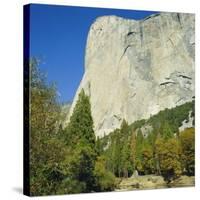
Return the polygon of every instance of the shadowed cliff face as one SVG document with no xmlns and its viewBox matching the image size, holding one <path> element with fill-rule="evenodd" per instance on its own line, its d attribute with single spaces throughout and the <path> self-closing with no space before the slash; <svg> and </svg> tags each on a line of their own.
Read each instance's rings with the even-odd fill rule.
<svg viewBox="0 0 200 200">
<path fill-rule="evenodd" d="M 95 135 L 102 136 L 119 127 L 124 118 L 130 123 L 143 118 L 147 118 L 165 108 L 171 108 L 191 100 L 194 95 L 194 71 L 195 41 L 194 34 L 195 18 L 193 14 L 162 13 L 154 15 L 139 21 L 125 19 L 115 16 L 105 16 L 98 18 L 92 25 L 88 35 L 85 59 L 85 72 L 80 85 L 78 89 L 68 116 L 67 123 L 75 105 L 80 89 L 84 88 L 85 92 L 90 96 L 92 113 L 94 121 Z"/>
</svg>

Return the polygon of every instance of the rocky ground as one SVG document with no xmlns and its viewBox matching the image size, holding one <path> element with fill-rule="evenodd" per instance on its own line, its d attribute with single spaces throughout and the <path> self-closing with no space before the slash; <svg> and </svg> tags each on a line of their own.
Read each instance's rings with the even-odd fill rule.
<svg viewBox="0 0 200 200">
<path fill-rule="evenodd" d="M 119 184 L 115 191 L 126 191 L 142 189 L 153 189 L 164 188 L 181 187 L 185 187 L 194 186 L 195 184 L 195 180 L 194 176 L 189 177 L 187 176 L 182 176 L 178 179 L 168 184 L 164 181 L 163 177 L 154 175 L 146 175 L 144 176 L 140 176 L 122 179 L 119 182 Z"/>
</svg>

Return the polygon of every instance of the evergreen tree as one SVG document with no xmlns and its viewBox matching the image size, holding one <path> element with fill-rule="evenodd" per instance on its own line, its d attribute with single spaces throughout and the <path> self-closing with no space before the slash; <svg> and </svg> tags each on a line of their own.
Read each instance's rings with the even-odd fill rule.
<svg viewBox="0 0 200 200">
<path fill-rule="evenodd" d="M 113 138 L 112 135 L 109 142 L 110 144 L 107 150 L 106 151 L 106 165 L 107 165 L 109 170 L 114 174 L 117 176 L 119 176 L 120 172 L 119 173 L 120 159 L 120 148 L 119 144 L 120 140 L 120 131 L 119 129 L 115 129 L 113 133 Z"/>
<path fill-rule="evenodd" d="M 172 131 L 168 123 L 169 122 L 164 122 L 163 128 L 162 131 L 162 137 L 166 140 L 173 137 L 174 136 Z"/>
<path fill-rule="evenodd" d="M 100 156 L 101 153 L 102 155 L 103 150 L 100 139 L 97 135 L 97 137 L 95 145 L 95 150 L 97 155 Z"/>
<path fill-rule="evenodd" d="M 130 134 L 130 129 L 126 120 L 123 120 L 121 126 L 120 130 L 121 148 L 120 155 L 121 153 L 120 164 L 120 170 L 123 174 L 123 177 L 128 177 L 132 171 L 132 167 L 130 157 L 131 159 L 130 142 L 129 136 Z M 119 142 L 118 145 L 119 147 Z"/>
<path fill-rule="evenodd" d="M 123 177 L 128 178 L 133 171 L 133 167 L 131 161 L 131 156 L 130 147 L 130 143 L 129 145 L 130 141 L 128 139 L 123 145 L 123 147 L 121 153 L 121 163 L 122 167 L 121 171 L 123 172 Z"/>
<path fill-rule="evenodd" d="M 128 135 L 129 135 L 129 129 L 130 131 L 129 126 L 125 119 L 123 119 L 122 123 L 120 128 L 121 136 L 124 137 Z"/>
<path fill-rule="evenodd" d="M 130 159 L 132 163 L 133 167 L 133 170 L 137 169 L 136 168 L 136 135 L 134 131 L 133 132 L 131 138 L 130 147 L 131 153 L 130 157 L 131 155 Z"/>
<path fill-rule="evenodd" d="M 78 142 L 82 140 L 93 148 L 94 148 L 95 142 L 95 136 L 93 128 L 93 121 L 91 113 L 91 107 L 89 98 L 85 93 L 83 88 L 79 94 L 79 97 L 76 104 L 71 117 L 70 118 L 70 122 L 67 128 L 67 135 L 68 139 L 72 145 L 72 146 L 77 144 Z"/>
<path fill-rule="evenodd" d="M 121 153 L 122 155 L 122 144 L 121 131 L 119 131 L 121 130 L 117 131 L 116 140 L 115 138 L 114 145 L 113 153 L 114 157 L 114 163 L 115 175 L 119 177 L 121 177 L 122 173 L 122 161 L 121 157 L 122 159 Z"/>
<path fill-rule="evenodd" d="M 70 164 L 70 170 L 72 175 L 71 177 L 82 185 L 81 192 L 89 192 L 93 190 L 94 180 L 94 174 L 93 174 L 95 163 L 96 156 L 95 147 L 95 137 L 93 127 L 93 121 L 91 113 L 91 108 L 89 98 L 85 93 L 83 89 L 82 89 L 72 114 L 69 124 L 67 128 L 67 134 L 68 138 L 72 151 L 72 156 L 73 158 Z"/>
<path fill-rule="evenodd" d="M 94 173 L 93 175 L 95 164 L 96 156 L 95 151 L 91 146 L 86 143 L 84 143 L 80 142 L 75 148 L 75 149 L 72 156 L 69 168 L 70 174 L 69 173 L 71 180 L 75 181 L 82 186 L 78 192 L 90 192 L 94 190 L 95 180 Z M 76 189 L 75 192 L 72 189 L 71 193 L 76 193 Z"/>
<path fill-rule="evenodd" d="M 143 174 L 144 172 L 142 162 L 142 151 L 144 143 L 144 138 L 141 130 L 139 129 L 137 133 L 136 142 L 136 161 L 135 166 L 136 164 L 136 169 L 137 169 L 139 173 Z"/>
</svg>

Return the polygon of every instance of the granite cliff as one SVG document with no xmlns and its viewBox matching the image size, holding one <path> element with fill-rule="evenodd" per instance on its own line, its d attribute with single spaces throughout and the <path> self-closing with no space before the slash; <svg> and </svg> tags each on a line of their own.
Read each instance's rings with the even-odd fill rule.
<svg viewBox="0 0 200 200">
<path fill-rule="evenodd" d="M 150 16 L 142 20 L 132 20 L 114 16 L 105 16 L 97 18 L 95 22 L 91 25 L 88 35 L 85 56 L 85 72 L 79 87 L 77 91 L 68 116 L 64 123 L 67 124 L 72 113 L 79 93 L 82 88 L 85 90 L 86 94 L 90 96 L 92 114 L 94 122 L 95 135 L 102 136 L 119 127 L 124 118 L 130 123 L 140 119 L 147 118 L 166 108 L 171 108 L 192 100 L 195 96 L 194 92 L 195 50 L 195 37 L 194 33 L 195 19 L 194 14 L 163 13 Z"/>
</svg>

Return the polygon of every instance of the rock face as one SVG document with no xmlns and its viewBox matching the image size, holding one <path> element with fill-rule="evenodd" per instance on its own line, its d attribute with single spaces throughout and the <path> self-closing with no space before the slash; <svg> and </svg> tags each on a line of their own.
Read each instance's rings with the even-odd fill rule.
<svg viewBox="0 0 200 200">
<path fill-rule="evenodd" d="M 194 127 L 193 120 L 194 122 L 194 117 L 192 115 L 192 111 L 190 111 L 189 114 L 188 119 L 189 117 L 188 121 L 186 118 L 182 123 L 182 124 L 179 128 L 179 132 L 181 132 L 185 130 L 187 128 L 189 128 Z"/>
<path fill-rule="evenodd" d="M 87 42 L 85 60 L 85 72 L 76 94 L 69 114 L 65 124 L 69 121 L 69 118 L 72 113 L 80 91 L 83 88 L 90 97 L 91 103 L 92 114 L 94 122 L 95 133 L 100 137 L 119 127 L 124 118 L 130 123 L 140 119 L 147 118 L 165 108 L 171 108 L 189 101 L 194 97 L 195 45 L 195 37 L 194 33 L 195 29 L 195 16 L 191 14 L 163 13 L 154 15 L 145 19 L 137 21 L 114 16 L 105 16 L 98 18 L 92 25 L 89 32 Z"/>
</svg>

